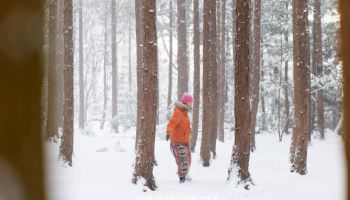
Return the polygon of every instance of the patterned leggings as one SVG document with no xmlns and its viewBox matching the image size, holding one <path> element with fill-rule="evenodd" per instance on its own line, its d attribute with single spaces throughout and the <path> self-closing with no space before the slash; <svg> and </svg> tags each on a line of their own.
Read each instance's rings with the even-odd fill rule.
<svg viewBox="0 0 350 200">
<path fill-rule="evenodd" d="M 171 145 L 170 147 L 173 154 L 175 158 L 178 169 L 178 173 L 177 171 L 179 177 L 184 177 L 188 174 L 191 164 L 191 154 L 189 144 L 177 143 L 171 143 Z"/>
</svg>

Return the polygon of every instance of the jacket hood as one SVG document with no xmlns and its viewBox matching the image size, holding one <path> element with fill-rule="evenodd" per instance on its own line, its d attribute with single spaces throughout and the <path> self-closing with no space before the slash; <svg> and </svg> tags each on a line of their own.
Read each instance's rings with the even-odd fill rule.
<svg viewBox="0 0 350 200">
<path fill-rule="evenodd" d="M 175 107 L 176 106 L 183 110 L 191 112 L 192 111 L 192 107 L 189 105 L 185 104 L 180 101 L 178 101 L 175 103 Z"/>
</svg>

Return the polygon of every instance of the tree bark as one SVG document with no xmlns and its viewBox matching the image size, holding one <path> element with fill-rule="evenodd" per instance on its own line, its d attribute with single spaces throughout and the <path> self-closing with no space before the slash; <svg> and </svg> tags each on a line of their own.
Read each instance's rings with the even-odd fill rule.
<svg viewBox="0 0 350 200">
<path fill-rule="evenodd" d="M 198 0 L 194 0 L 193 3 L 193 11 L 194 15 L 193 19 L 194 31 L 193 37 L 194 49 L 194 79 L 193 86 L 194 94 L 193 115 L 193 120 L 191 138 L 191 151 L 194 152 L 196 146 L 198 133 L 199 123 L 199 117 L 200 95 L 200 38 L 199 17 L 199 2 Z"/>
<path fill-rule="evenodd" d="M 290 152 L 290 160 L 292 164 L 292 168 L 291 171 L 303 175 L 307 173 L 307 157 L 308 137 L 310 126 L 310 93 L 309 88 L 310 84 L 309 53 L 309 41 L 308 22 L 307 1 L 293 0 L 292 4 L 293 10 L 293 52 L 294 68 L 293 72 L 294 86 L 294 105 L 295 113 L 294 111 L 295 124 L 293 130 L 292 142 Z"/>
<path fill-rule="evenodd" d="M 1 1 L 0 12 L 0 19 L 3 28 L 0 32 L 0 42 L 2 49 L 0 52 L 0 88 L 1 92 L 0 105 L 0 175 L 1 199 L 11 199 L 42 200 L 46 199 L 45 186 L 44 151 L 40 125 L 41 123 L 40 115 L 41 111 L 41 90 L 43 69 L 42 60 L 43 38 L 43 25 L 44 9 L 42 0 L 24 1 L 12 0 L 14 1 Z"/>
<path fill-rule="evenodd" d="M 58 17 L 58 28 L 57 35 L 58 39 L 57 48 L 58 52 L 57 53 L 57 66 L 58 64 L 57 73 L 57 88 L 58 96 L 57 94 L 58 110 L 58 114 L 57 121 L 59 129 L 63 130 L 64 118 L 63 110 L 64 104 L 64 29 L 64 21 L 63 17 Z M 58 0 L 58 16 L 63 16 L 64 14 L 64 0 Z"/>
<path fill-rule="evenodd" d="M 108 53 L 107 48 L 108 44 L 108 40 L 107 25 L 107 15 L 106 13 L 104 28 L 105 28 L 104 33 L 104 58 L 103 75 L 103 87 L 104 93 L 103 110 L 102 118 L 101 122 L 100 129 L 103 129 L 106 118 L 107 112 L 107 91 L 107 71 Z M 107 11 L 107 8 L 106 9 Z"/>
<path fill-rule="evenodd" d="M 261 117 L 261 130 L 265 131 L 267 130 L 266 117 L 265 101 L 264 88 L 265 87 L 261 86 L 261 95 L 260 93 L 261 99 L 261 114 L 262 112 Z M 264 69 L 260 70 L 261 76 L 261 82 L 265 81 L 264 80 L 264 75 L 265 77 L 264 70 L 262 70 Z M 261 63 L 261 67 L 263 68 L 264 66 L 264 61 L 262 58 Z"/>
<path fill-rule="evenodd" d="M 57 1 L 54 1 L 49 4 L 49 46 L 48 81 L 48 104 L 46 130 L 46 136 L 49 141 L 58 135 L 58 103 L 57 99 L 58 95 L 57 86 L 57 78 L 58 80 L 57 71 L 58 66 L 57 63 L 57 35 L 58 5 Z"/>
<path fill-rule="evenodd" d="M 210 60 L 211 71 L 209 72 L 213 74 L 214 75 L 210 75 L 209 78 L 211 83 L 209 83 L 209 91 L 211 102 L 211 106 L 212 104 L 211 111 L 208 113 L 212 113 L 213 117 L 212 125 L 210 125 L 214 128 L 210 133 L 210 147 L 213 158 L 214 159 L 216 159 L 216 143 L 218 135 L 218 84 L 218 70 L 219 72 L 218 65 L 218 55 L 220 58 L 220 54 L 219 48 L 217 48 L 219 44 L 218 33 L 220 26 L 217 25 L 217 18 L 218 16 L 220 20 L 220 15 L 217 15 L 217 7 L 218 3 L 216 3 L 214 16 L 215 20 L 212 26 L 215 26 L 215 32 L 210 39 L 211 41 L 212 49 L 214 49 L 215 53 Z M 215 77 L 213 78 L 210 77 Z"/>
<path fill-rule="evenodd" d="M 136 29 L 136 41 L 137 49 L 136 47 L 137 53 L 137 70 L 136 68 L 137 74 L 137 112 L 136 129 L 135 150 L 137 150 L 137 145 L 140 132 L 141 120 L 141 104 L 142 98 L 141 100 L 142 92 L 142 60 L 143 54 L 142 56 L 143 50 L 143 44 L 142 46 L 143 40 L 143 28 L 142 15 L 143 17 L 142 10 L 142 2 L 144 1 L 139 0 L 135 0 L 135 9 Z"/>
<path fill-rule="evenodd" d="M 226 111 L 226 105 L 228 102 L 228 90 L 229 92 L 228 85 L 230 84 L 229 81 L 230 80 L 228 77 L 229 71 L 227 67 L 232 65 L 228 65 L 227 59 L 226 58 L 232 58 L 231 56 L 231 52 L 229 51 L 231 48 L 231 44 L 232 44 L 231 40 L 235 40 L 233 38 L 229 38 L 231 37 L 229 36 L 233 34 L 229 31 L 230 25 L 229 21 L 225 22 L 225 34 L 226 32 L 225 41 L 225 61 L 225 84 L 224 95 L 225 113 Z M 226 14 L 224 15 L 228 14 L 227 12 L 228 9 L 226 8 Z M 226 15 L 225 18 L 227 18 Z M 234 80 L 232 79 L 231 79 L 232 81 Z M 234 23 L 233 21 L 232 23 Z M 227 6 L 227 3 L 226 4 Z M 233 62 L 233 59 L 232 60 Z"/>
<path fill-rule="evenodd" d="M 128 65 L 129 63 L 128 75 L 129 91 L 132 91 L 132 76 L 131 59 L 131 33 L 132 35 L 131 26 L 131 15 L 129 16 L 128 25 Z"/>
<path fill-rule="evenodd" d="M 280 67 L 278 71 L 278 78 L 279 82 L 278 89 L 277 114 L 277 128 L 279 136 L 279 141 L 282 141 L 283 133 L 281 130 L 282 126 L 281 121 L 281 114 L 282 102 L 281 98 L 282 80 L 282 75 L 283 57 L 283 35 L 281 35 L 280 38 Z"/>
<path fill-rule="evenodd" d="M 323 68 L 322 47 L 322 37 L 321 16 L 321 4 L 320 0 L 315 0 L 314 17 L 314 36 L 313 41 L 314 45 L 313 54 L 313 64 L 316 71 L 316 75 L 318 79 L 318 80 L 322 80 L 323 76 Z M 320 136 L 321 139 L 325 139 L 324 130 L 325 129 L 324 124 L 324 112 L 323 93 L 323 89 L 321 89 L 322 86 L 318 87 L 317 86 L 316 99 L 317 121 L 317 125 Z"/>
<path fill-rule="evenodd" d="M 287 60 L 285 60 L 284 77 L 284 82 L 283 86 L 284 90 L 284 94 L 285 114 L 285 122 L 283 132 L 287 134 L 289 134 L 290 120 L 290 109 L 288 89 L 289 82 L 288 77 L 288 67 L 289 61 Z M 289 42 L 289 38 L 288 37 L 289 33 L 287 30 L 284 35 L 285 42 L 285 46 L 287 47 Z M 288 1 L 286 4 L 286 12 L 288 12 Z"/>
<path fill-rule="evenodd" d="M 155 162 L 154 153 L 155 136 L 157 112 L 157 104 L 153 103 L 157 100 L 158 93 L 157 89 L 158 85 L 157 47 L 157 41 L 156 18 L 156 7 L 155 0 L 143 0 L 143 11 L 144 35 L 145 37 L 143 43 L 143 83 L 142 103 L 141 108 L 142 112 L 140 133 L 135 164 L 135 169 L 132 182 L 136 184 L 141 177 L 146 180 L 145 186 L 146 186 L 152 190 L 156 189 L 155 180 L 153 174 L 153 167 Z"/>
<path fill-rule="evenodd" d="M 172 78 L 173 60 L 173 1 L 170 1 L 169 4 L 169 14 L 170 12 L 169 21 L 169 62 L 168 87 L 167 106 L 167 111 L 168 109 L 167 115 L 167 119 L 169 120 L 171 116 L 171 112 L 172 96 Z"/>
<path fill-rule="evenodd" d="M 252 51 L 253 57 L 252 64 L 250 71 L 251 75 L 250 76 L 251 80 L 249 80 L 250 82 L 250 89 L 251 94 L 250 98 L 252 103 L 251 104 L 251 139 L 251 147 L 250 147 L 252 152 L 256 150 L 255 142 L 255 138 L 256 120 L 260 94 L 259 93 L 260 87 L 259 89 L 260 79 L 260 59 L 261 55 L 260 51 L 261 31 L 260 27 L 261 25 L 261 0 L 255 0 L 254 10 L 253 25 L 253 35 L 254 39 L 253 48 L 253 53 Z"/>
<path fill-rule="evenodd" d="M 343 135 L 343 123 L 344 119 L 343 115 L 344 117 L 343 113 L 342 113 L 337 125 L 335 129 L 334 128 L 334 133 L 338 135 Z"/>
<path fill-rule="evenodd" d="M 207 167 L 210 165 L 211 151 L 215 155 L 213 143 L 214 138 L 216 142 L 217 120 L 217 106 L 216 102 L 217 98 L 217 77 L 216 54 L 216 1 L 208 0 L 204 0 L 204 24 L 203 47 L 203 97 L 203 102 L 202 137 L 200 153 L 203 165 L 203 166 Z"/>
<path fill-rule="evenodd" d="M 188 78 L 189 74 L 187 53 L 187 36 L 186 19 L 187 21 L 186 14 L 186 0 L 177 0 L 177 28 L 178 50 L 177 56 L 178 72 L 178 89 L 177 93 L 178 99 L 181 99 L 182 95 L 186 92 L 188 92 Z"/>
<path fill-rule="evenodd" d="M 341 17 L 340 18 L 340 28 L 341 26 L 340 32 L 342 44 L 341 47 L 341 55 L 343 63 L 344 93 L 344 102 L 350 102 L 350 58 L 347 53 L 350 52 L 350 42 L 349 38 L 350 32 L 350 1 L 339 1 Z M 350 169 L 350 123 L 344 123 L 344 141 L 345 153 L 347 161 L 347 168 L 349 173 Z M 349 103 L 344 103 L 344 122 L 350 122 L 350 108 Z M 347 191 L 348 189 L 347 195 L 347 199 L 350 200 L 350 173 L 347 174 L 347 180 L 348 184 Z"/>
<path fill-rule="evenodd" d="M 84 85 L 84 63 L 83 44 L 83 4 L 82 0 L 80 0 L 79 5 L 79 128 L 84 129 L 85 125 L 85 109 L 84 90 L 85 90 Z"/>
<path fill-rule="evenodd" d="M 218 93 L 217 100 L 217 125 L 221 124 L 220 123 L 220 114 L 219 112 L 221 108 L 220 105 L 221 102 L 219 94 L 220 94 L 220 90 L 221 88 L 219 87 L 221 83 L 220 81 L 221 71 L 221 6 L 222 0 L 216 0 L 216 53 L 217 73 L 217 82 L 218 88 L 217 95 Z M 219 135 L 218 133 L 219 131 L 219 127 L 217 126 L 216 135 L 218 140 Z"/>
<path fill-rule="evenodd" d="M 249 189 L 251 179 L 249 171 L 250 143 L 250 113 L 249 90 L 249 19 L 249 2 L 246 0 L 237 0 L 236 7 L 236 34 L 237 36 L 235 46 L 236 50 L 235 71 L 235 95 L 234 99 L 235 131 L 235 139 L 232 152 L 231 169 L 233 168 L 237 169 L 238 182 L 244 185 L 245 189 Z"/>
<path fill-rule="evenodd" d="M 117 7 L 116 4 L 116 0 L 112 0 L 111 3 L 111 17 L 112 29 L 111 33 L 112 41 L 112 128 L 114 132 L 118 133 L 118 115 L 117 117 L 118 111 L 118 102 L 117 104 L 118 96 L 118 76 L 117 55 L 117 43 L 116 39 L 117 35 L 116 36 L 117 28 L 117 20 L 116 11 Z"/>
<path fill-rule="evenodd" d="M 234 75 L 235 65 L 236 56 L 235 41 L 237 36 L 236 35 L 236 20 L 237 22 L 236 15 L 236 8 L 237 0 L 233 0 L 232 3 L 232 20 L 233 18 L 232 25 L 232 54 L 233 68 L 232 70 Z M 232 80 L 232 85 L 234 85 L 234 80 Z"/>
<path fill-rule="evenodd" d="M 262 114 L 261 119 L 262 117 L 261 122 L 262 122 L 261 127 L 262 130 L 265 131 L 267 130 L 266 116 L 265 101 L 264 89 L 263 84 L 260 89 L 261 89 L 260 95 L 261 101 L 261 108 Z M 264 61 L 263 52 L 261 52 L 261 68 L 260 72 L 261 76 L 261 82 L 264 82 L 264 76 L 265 78 L 264 69 Z M 261 38 L 261 45 L 263 42 L 263 38 Z"/>
<path fill-rule="evenodd" d="M 72 167 L 73 140 L 74 126 L 74 65 L 73 67 L 74 62 L 74 58 L 73 53 L 74 53 L 73 46 L 73 4 L 72 0 L 64 0 L 64 42 L 65 46 L 64 57 L 64 131 L 60 148 L 60 155 L 65 163 Z"/>
<path fill-rule="evenodd" d="M 226 9 L 225 11 L 226 4 L 226 0 L 220 0 L 222 1 L 221 6 L 221 12 L 220 19 L 221 17 L 220 23 L 221 21 L 220 28 L 220 54 L 218 66 L 218 137 L 219 141 L 224 142 L 224 129 L 225 107 L 225 88 L 226 84 L 225 75 L 225 64 L 226 62 L 225 58 L 226 54 L 225 43 L 225 35 L 226 37 L 225 28 L 225 24 Z"/>
<path fill-rule="evenodd" d="M 220 64 L 221 60 L 221 25 L 221 1 L 223 0 L 216 0 L 216 54 L 217 70 L 218 78 L 219 78 L 221 63 Z M 219 98 L 218 99 L 219 101 Z M 218 105 L 219 107 L 219 104 Z"/>
</svg>

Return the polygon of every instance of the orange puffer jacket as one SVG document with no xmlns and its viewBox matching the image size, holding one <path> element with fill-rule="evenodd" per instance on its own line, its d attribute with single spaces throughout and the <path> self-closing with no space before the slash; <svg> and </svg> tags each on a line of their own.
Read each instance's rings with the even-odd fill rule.
<svg viewBox="0 0 350 200">
<path fill-rule="evenodd" d="M 176 142 L 177 143 L 182 143 L 189 144 L 190 140 L 190 132 L 191 134 L 190 121 L 188 115 L 188 108 L 185 107 L 187 106 L 181 103 L 179 101 L 175 106 L 174 112 L 167 126 L 166 131 L 167 134 L 170 135 L 170 139 L 172 143 Z"/>
</svg>

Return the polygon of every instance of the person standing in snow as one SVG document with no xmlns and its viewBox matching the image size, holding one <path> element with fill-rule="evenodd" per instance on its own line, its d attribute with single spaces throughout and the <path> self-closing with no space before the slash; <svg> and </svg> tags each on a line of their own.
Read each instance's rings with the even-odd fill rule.
<svg viewBox="0 0 350 200">
<path fill-rule="evenodd" d="M 189 179 L 190 182 L 191 178 L 188 175 L 189 170 L 191 165 L 191 153 L 189 143 L 190 145 L 190 139 L 191 129 L 190 122 L 188 114 L 192 109 L 193 98 L 191 95 L 184 93 L 183 97 L 182 97 L 181 101 L 176 102 L 173 114 L 167 126 L 166 131 L 166 138 L 167 142 L 170 138 L 170 148 L 175 158 L 178 170 L 177 171 L 181 183 L 182 183 Z"/>
</svg>

